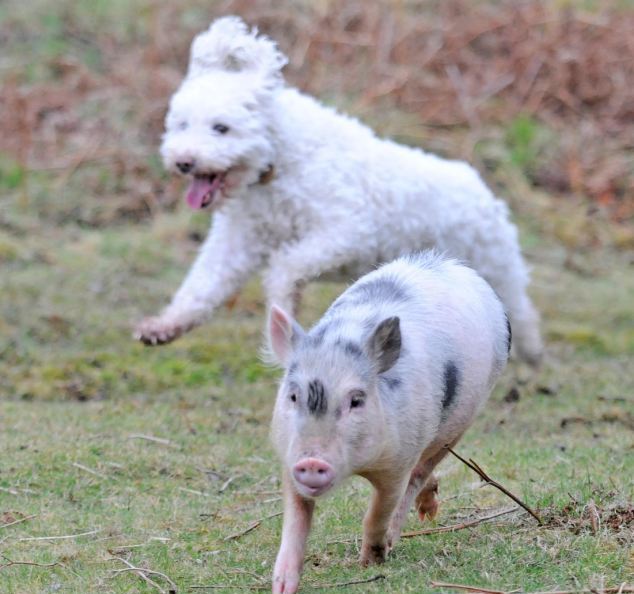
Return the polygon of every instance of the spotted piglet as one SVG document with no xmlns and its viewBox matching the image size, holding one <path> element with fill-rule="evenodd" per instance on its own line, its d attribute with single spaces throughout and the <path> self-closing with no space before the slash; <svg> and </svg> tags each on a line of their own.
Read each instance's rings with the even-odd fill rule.
<svg viewBox="0 0 634 594">
<path fill-rule="evenodd" d="M 361 564 L 381 563 L 399 538 L 404 520 L 415 499 L 420 518 L 437 514 L 437 483 L 432 471 L 472 422 L 507 363 L 512 334 L 503 306 L 490 286 L 471 269 L 432 253 L 396 260 L 361 278 L 340 296 L 312 329 L 306 333 L 287 313 L 274 306 L 269 319 L 269 342 L 272 353 L 285 370 L 273 414 L 272 438 L 283 467 L 284 515 L 282 540 L 273 574 L 273 593 L 296 593 L 303 564 L 304 550 L 316 499 L 354 474 L 365 477 L 375 488 L 363 522 Z"/>
</svg>

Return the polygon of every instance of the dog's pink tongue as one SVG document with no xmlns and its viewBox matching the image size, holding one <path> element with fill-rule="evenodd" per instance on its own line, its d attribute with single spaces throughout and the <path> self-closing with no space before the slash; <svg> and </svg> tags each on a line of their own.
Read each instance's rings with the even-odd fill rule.
<svg viewBox="0 0 634 594">
<path fill-rule="evenodd" d="M 203 207 L 204 201 L 208 193 L 212 192 L 212 198 L 219 185 L 218 175 L 212 179 L 205 177 L 194 177 L 186 193 L 186 200 L 189 206 L 193 209 L 199 209 Z"/>
</svg>

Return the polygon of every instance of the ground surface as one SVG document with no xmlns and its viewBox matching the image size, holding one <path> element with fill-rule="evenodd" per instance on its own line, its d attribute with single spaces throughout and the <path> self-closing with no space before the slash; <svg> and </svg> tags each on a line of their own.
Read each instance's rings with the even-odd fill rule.
<svg viewBox="0 0 634 594">
<path fill-rule="evenodd" d="M 123 164 L 93 152 L 90 162 L 73 159 L 62 168 L 27 170 L 9 153 L 0 152 L 0 586 L 1 594 L 169 592 L 170 584 L 161 575 L 147 574 L 157 585 L 145 584 L 122 560 L 169 576 L 179 592 L 198 591 L 194 586 L 224 586 L 224 592 L 268 585 L 280 535 L 279 469 L 267 437 L 278 371 L 264 367 L 258 357 L 264 310 L 258 282 L 251 283 L 230 311 L 223 308 L 211 322 L 169 346 L 148 349 L 130 339 L 132 321 L 163 306 L 189 266 L 208 223 L 208 216 L 148 202 L 145 183 L 163 187 L 176 203 L 182 188 L 168 185 L 153 156 L 156 133 L 141 141 L 145 149 Z M 439 592 L 433 581 L 523 591 L 612 587 L 634 582 L 634 275 L 630 227 L 612 222 L 580 195 L 553 197 L 531 188 L 524 173 L 506 156 L 514 147 L 509 131 L 495 127 L 481 155 L 491 182 L 510 201 L 520 225 L 523 247 L 535 271 L 532 292 L 544 318 L 547 355 L 541 374 L 526 381 L 525 372 L 512 364 L 480 418 L 457 448 L 543 515 L 542 527 L 521 510 L 460 531 L 408 538 L 400 542 L 385 566 L 363 569 L 357 564 L 362 517 L 370 492 L 363 480 L 353 480 L 319 505 L 306 562 L 302 591 Z M 513 503 L 454 459 L 441 465 L 441 509 L 434 527 L 453 525 L 508 509 Z M 125 129 L 125 104 L 112 98 L 106 113 L 102 97 L 79 107 L 78 122 L 103 120 Z M 309 289 L 301 318 L 312 323 L 344 286 L 314 284 Z M 350 108 L 378 126 L 410 130 L 411 115 L 354 105 Z M 6 32 L 16 63 L 1 65 L 10 74 L 27 63 L 32 81 L 49 80 L 29 54 L 19 54 L 27 40 Z M 425 132 L 421 142 L 452 153 L 470 133 L 460 129 Z M 58 21 L 42 19 L 36 52 L 61 54 Z M 95 18 L 104 26 L 123 22 L 120 4 L 97 4 Z M 144 211 L 119 209 L 121 196 L 147 205 Z M 384 575 L 384 579 L 354 586 L 340 584 Z M 406 530 L 423 527 L 412 512 Z M 13 4 L 18 25 L 27 9 Z M 87 15 L 78 11 L 75 24 L 80 29 Z M 346 106 L 341 95 L 331 101 Z"/>
</svg>

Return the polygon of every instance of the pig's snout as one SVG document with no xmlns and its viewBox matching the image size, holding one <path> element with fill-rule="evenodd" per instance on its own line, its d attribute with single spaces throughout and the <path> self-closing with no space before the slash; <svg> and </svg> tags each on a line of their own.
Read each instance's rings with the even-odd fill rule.
<svg viewBox="0 0 634 594">
<path fill-rule="evenodd" d="M 299 487 L 310 496 L 315 496 L 319 495 L 328 489 L 331 485 L 335 477 L 335 472 L 331 465 L 324 461 L 316 458 L 306 458 L 299 461 L 293 468 L 293 475 Z"/>
</svg>

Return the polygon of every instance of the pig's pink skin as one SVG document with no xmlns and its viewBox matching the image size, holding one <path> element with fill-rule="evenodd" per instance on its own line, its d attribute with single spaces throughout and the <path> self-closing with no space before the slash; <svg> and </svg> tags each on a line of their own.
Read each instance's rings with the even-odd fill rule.
<svg viewBox="0 0 634 594">
<path fill-rule="evenodd" d="M 268 342 L 278 362 L 286 368 L 278 393 L 272 421 L 272 438 L 285 472 L 285 518 L 282 544 L 275 570 L 274 592 L 296 592 L 314 497 L 297 495 L 301 488 L 292 478 L 292 471 L 300 462 L 312 459 L 327 463 L 334 471 L 333 489 L 353 473 L 367 479 L 375 488 L 363 523 L 362 564 L 382 563 L 400 536 L 402 525 L 417 495 L 421 496 L 419 511 L 431 516 L 437 511 L 433 470 L 447 453 L 446 445 L 453 446 L 472 422 L 507 362 L 511 336 L 502 305 L 490 287 L 469 269 L 431 254 L 399 259 L 364 277 L 344 293 L 307 334 L 285 311 L 272 307 Z"/>
<path fill-rule="evenodd" d="M 446 455 L 448 451 L 444 446 L 447 445 L 452 448 L 459 440 L 461 435 L 447 444 L 443 443 L 444 440 L 437 440 L 424 452 L 409 476 L 407 487 L 397 508 L 391 519 L 387 534 L 388 548 L 390 551 L 399 539 L 403 525 L 414 500 L 421 492 L 429 480 L 434 480 L 432 472 L 438 464 Z"/>
<path fill-rule="evenodd" d="M 274 568 L 272 590 L 273 594 L 293 594 L 298 591 L 299 582 L 303 567 L 303 563 L 306 540 L 309 532 L 314 508 L 314 501 L 302 498 L 294 489 L 292 480 L 285 473 L 283 481 L 284 513 L 282 539 Z"/>
<path fill-rule="evenodd" d="M 397 507 L 408 485 L 408 475 L 399 474 L 391 477 L 388 473 L 382 472 L 375 476 L 370 474 L 363 475 L 373 484 L 374 488 L 370 504 L 363 521 L 363 535 L 360 562 L 365 566 L 376 563 L 383 563 L 386 559 L 389 549 L 387 534 L 388 527 L 393 513 Z"/>
</svg>

